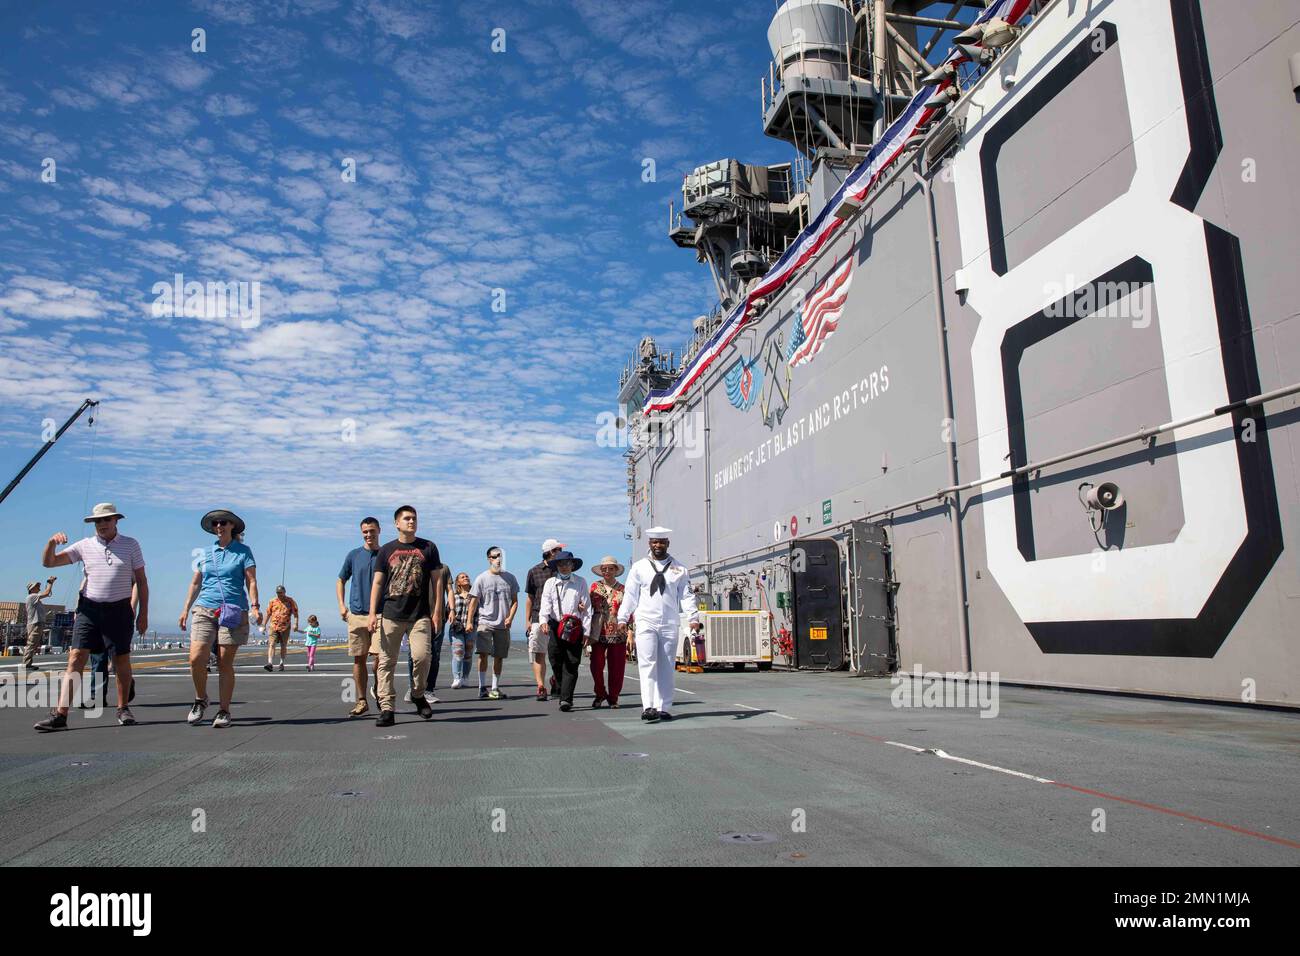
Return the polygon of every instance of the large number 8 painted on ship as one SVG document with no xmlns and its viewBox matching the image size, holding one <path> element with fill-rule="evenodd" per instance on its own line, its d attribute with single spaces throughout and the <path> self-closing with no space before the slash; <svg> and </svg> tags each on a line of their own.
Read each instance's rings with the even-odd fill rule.
<svg viewBox="0 0 1300 956">
<path fill-rule="evenodd" d="M 972 95 L 972 103 L 992 111 L 971 110 L 969 136 L 954 162 L 954 184 L 969 306 L 981 317 L 971 350 L 982 475 L 1004 471 L 1007 451 L 1024 455 L 1020 404 L 1007 398 L 1019 388 L 1007 356 L 1015 342 L 1037 341 L 1051 333 L 1044 325 L 1051 283 L 1072 274 L 1088 283 L 1118 278 L 1153 283 L 1162 313 L 1160 332 L 1172 419 L 1176 420 L 1260 393 L 1238 240 L 1193 212 L 1218 158 L 1222 144 L 1198 0 L 1171 0 L 1166 4 L 1113 0 L 1067 10 L 1060 4 L 1050 14 L 1073 17 L 1072 40 L 1050 54 L 1007 99 L 992 82 Z M 1044 653 L 1214 657 L 1283 549 L 1275 486 L 1262 408 L 1248 408 L 1232 413 L 1233 438 L 1224 438 L 1225 417 L 1175 431 L 1185 523 L 1173 542 L 1108 552 L 1100 574 L 1090 553 L 1035 560 L 1023 485 L 982 497 L 988 568 Z M 1021 262 L 1008 269 L 993 164 L 1009 133 L 1071 83 L 1093 60 L 1118 54 L 1126 87 L 1140 91 L 1129 99 L 1136 172 L 1126 192 Z M 1246 418 L 1253 419 L 1254 441 L 1238 441 Z"/>
</svg>

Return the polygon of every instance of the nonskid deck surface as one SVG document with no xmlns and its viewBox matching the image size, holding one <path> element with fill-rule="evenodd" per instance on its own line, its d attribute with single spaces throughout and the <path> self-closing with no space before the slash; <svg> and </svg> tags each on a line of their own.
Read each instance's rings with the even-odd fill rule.
<svg viewBox="0 0 1300 956">
<path fill-rule="evenodd" d="M 630 669 L 620 710 L 590 710 L 592 680 L 584 668 L 573 713 L 536 700 L 523 646 L 515 644 L 505 670 L 505 701 L 477 700 L 477 689 L 447 690 L 450 661 L 445 648 L 432 721 L 401 703 L 392 729 L 347 716 L 340 689 L 349 664 L 342 649 L 324 650 L 310 675 L 299 651 L 284 674 L 262 671 L 263 651 L 243 655 L 231 729 L 185 724 L 193 691 L 181 657 L 141 654 L 135 727 L 117 727 L 111 708 L 92 721 L 75 712 L 68 733 L 38 735 L 30 725 L 44 714 L 25 707 L 0 707 L 0 862 L 11 865 L 699 864 L 1036 865 L 1296 865 L 1300 860 L 1300 715 L 1214 706 L 1002 687 L 997 718 L 981 718 L 975 709 L 895 708 L 889 681 L 862 681 L 839 674 L 724 672 L 680 676 L 674 723 L 643 724 L 635 675 Z M 397 692 L 407 690 L 403 661 Z"/>
</svg>

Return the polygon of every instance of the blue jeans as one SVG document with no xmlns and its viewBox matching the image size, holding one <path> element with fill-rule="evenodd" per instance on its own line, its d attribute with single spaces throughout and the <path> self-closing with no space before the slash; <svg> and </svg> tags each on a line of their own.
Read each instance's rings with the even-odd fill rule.
<svg viewBox="0 0 1300 956">
<path fill-rule="evenodd" d="M 453 631 L 451 634 L 452 680 L 468 681 L 474 657 L 474 632 Z"/>
<path fill-rule="evenodd" d="M 96 696 L 97 675 L 100 679 L 101 694 L 107 699 L 107 683 L 109 656 L 107 652 L 91 653 L 84 678 L 86 682 L 86 692 L 85 697 L 88 701 Z"/>
<path fill-rule="evenodd" d="M 435 687 L 439 669 L 441 651 L 445 635 L 446 626 L 445 623 L 443 629 L 431 636 L 430 646 L 430 668 L 426 685 L 426 692 L 431 692 Z M 412 686 L 414 685 L 413 658 L 408 654 L 408 674 Z"/>
</svg>

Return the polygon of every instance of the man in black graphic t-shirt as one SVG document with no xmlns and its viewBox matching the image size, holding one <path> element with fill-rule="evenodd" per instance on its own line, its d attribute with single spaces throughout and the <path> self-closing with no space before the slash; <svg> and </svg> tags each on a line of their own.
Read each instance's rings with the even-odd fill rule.
<svg viewBox="0 0 1300 956">
<path fill-rule="evenodd" d="M 416 536 L 417 516 L 413 506 L 401 506 L 394 515 L 398 537 L 379 548 L 372 584 L 369 624 L 372 633 L 377 627 L 381 635 L 378 673 L 380 714 L 376 725 L 391 726 L 394 722 L 394 673 L 403 637 L 408 635 L 413 665 L 412 700 L 421 717 L 429 720 L 433 710 L 423 697 L 431 662 L 431 642 L 435 619 L 441 620 L 444 599 L 435 573 L 441 562 L 435 543 Z M 377 612 L 382 594 L 382 618 Z"/>
</svg>

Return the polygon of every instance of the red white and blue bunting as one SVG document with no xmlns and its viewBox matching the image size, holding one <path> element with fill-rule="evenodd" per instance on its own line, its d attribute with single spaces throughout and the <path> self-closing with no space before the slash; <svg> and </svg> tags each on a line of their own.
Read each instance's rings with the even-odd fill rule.
<svg viewBox="0 0 1300 956">
<path fill-rule="evenodd" d="M 887 168 L 895 161 L 909 139 L 939 111 L 937 107 L 926 108 L 925 104 L 937 93 L 955 82 L 955 70 L 949 72 L 941 82 L 919 89 L 901 113 L 872 148 L 863 162 L 849 175 L 833 197 L 766 274 L 730 313 L 669 388 L 651 391 L 644 406 L 644 413 L 669 410 L 686 394 L 709 366 L 724 353 L 739 332 L 752 317 L 753 302 L 777 292 L 821 250 L 845 222 L 834 215 L 846 196 L 860 203 Z M 1024 18 L 1033 0 L 998 0 L 983 11 L 973 23 L 978 24 L 999 16 L 1013 24 Z M 944 61 L 956 65 L 971 58 L 959 47 Z"/>
</svg>

